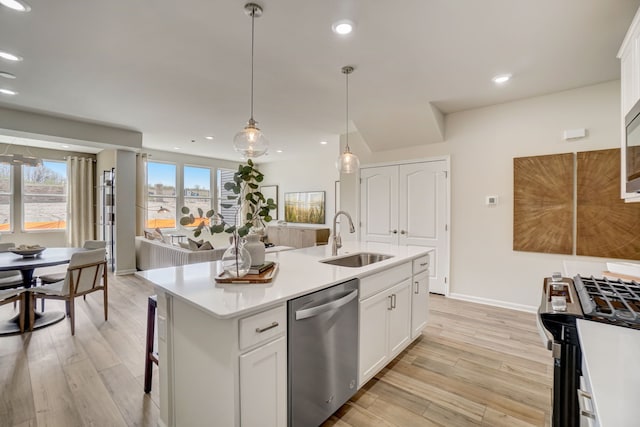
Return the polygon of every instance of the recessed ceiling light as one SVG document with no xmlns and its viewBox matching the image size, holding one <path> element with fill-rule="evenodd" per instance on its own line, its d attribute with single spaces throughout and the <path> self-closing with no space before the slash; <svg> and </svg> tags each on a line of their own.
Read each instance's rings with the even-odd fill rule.
<svg viewBox="0 0 640 427">
<path fill-rule="evenodd" d="M 21 12 L 27 12 L 31 10 L 31 7 L 24 2 L 23 1 L 13 0 L 0 0 L 0 4 L 1 4 L 11 9 Z"/>
<path fill-rule="evenodd" d="M 350 34 L 353 30 L 354 24 L 352 21 L 348 20 L 344 19 L 346 20 L 341 20 L 336 22 L 332 25 L 332 29 L 334 33 L 341 35 L 345 35 Z"/>
<path fill-rule="evenodd" d="M 322 145 L 326 145 L 329 143 L 326 141 L 320 141 L 320 144 Z"/>
<path fill-rule="evenodd" d="M 503 84 L 510 80 L 512 76 L 511 74 L 500 74 L 502 75 L 497 75 L 492 78 L 492 81 L 497 84 Z"/>
<path fill-rule="evenodd" d="M 20 61 L 23 59 L 20 57 L 15 55 L 8 52 L 2 51 L 0 51 L 0 58 L 5 59 L 11 61 Z"/>
<path fill-rule="evenodd" d="M 0 88 L 0 94 L 12 96 L 15 95 L 17 95 L 18 92 L 17 92 L 7 89 Z"/>
<path fill-rule="evenodd" d="M 62 148 L 69 148 L 69 145 L 62 145 Z"/>
<path fill-rule="evenodd" d="M 206 136 L 205 139 L 209 140 L 213 140 L 215 138 L 212 136 Z"/>
<path fill-rule="evenodd" d="M 174 147 L 174 150 L 180 150 L 180 147 Z"/>
<path fill-rule="evenodd" d="M 284 151 L 282 150 L 276 150 L 276 153 L 281 153 Z"/>
<path fill-rule="evenodd" d="M 2 71 L 0 71 L 0 77 L 2 77 L 10 79 L 15 79 L 16 77 L 16 76 L 10 73 Z"/>
</svg>

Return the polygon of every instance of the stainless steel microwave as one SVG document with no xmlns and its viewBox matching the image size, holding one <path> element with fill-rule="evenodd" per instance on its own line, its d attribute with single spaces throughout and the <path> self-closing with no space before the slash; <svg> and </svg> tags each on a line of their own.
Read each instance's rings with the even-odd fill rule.
<svg viewBox="0 0 640 427">
<path fill-rule="evenodd" d="M 626 191 L 629 193 L 640 192 L 640 102 L 639 100 L 625 117 L 625 135 L 626 175 Z"/>
</svg>

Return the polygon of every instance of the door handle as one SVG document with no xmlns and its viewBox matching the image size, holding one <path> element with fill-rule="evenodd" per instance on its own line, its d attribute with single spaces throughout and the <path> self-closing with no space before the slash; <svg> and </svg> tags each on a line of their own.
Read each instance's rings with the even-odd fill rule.
<svg viewBox="0 0 640 427">
<path fill-rule="evenodd" d="M 403 235 L 407 233 L 406 232 L 405 230 L 401 230 L 400 233 L 401 234 Z"/>
<path fill-rule="evenodd" d="M 392 300 L 392 309 L 395 309 L 396 307 L 396 295 L 395 293 L 391 295 L 392 299 L 391 302 Z"/>
<path fill-rule="evenodd" d="M 395 230 L 391 230 L 392 235 L 393 234 L 397 234 L 397 229 L 393 229 Z"/>
<path fill-rule="evenodd" d="M 337 309 L 345 305 L 357 297 L 358 293 L 357 289 L 350 293 L 336 300 L 331 301 L 327 303 L 301 310 L 295 311 L 295 320 L 302 320 L 307 318 L 316 316 L 325 312 Z"/>
<path fill-rule="evenodd" d="M 266 331 L 274 328 L 280 325 L 279 324 L 279 323 L 275 321 L 271 323 L 273 324 L 263 328 L 257 328 L 255 329 L 256 333 L 262 333 Z"/>
<path fill-rule="evenodd" d="M 419 282 L 417 281 L 414 282 L 415 285 L 414 294 L 419 294 Z"/>
<path fill-rule="evenodd" d="M 393 309 L 392 296 L 393 295 L 390 295 L 386 298 L 388 298 L 388 303 L 389 301 L 388 308 L 386 309 L 391 310 Z"/>
</svg>

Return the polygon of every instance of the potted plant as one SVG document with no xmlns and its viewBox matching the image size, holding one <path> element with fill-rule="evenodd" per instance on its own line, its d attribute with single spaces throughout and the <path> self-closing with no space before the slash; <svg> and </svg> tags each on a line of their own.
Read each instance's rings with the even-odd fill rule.
<svg viewBox="0 0 640 427">
<path fill-rule="evenodd" d="M 264 179 L 264 175 L 256 169 L 252 160 L 248 159 L 246 164 L 240 164 L 233 177 L 233 181 L 225 183 L 224 188 L 234 194 L 227 196 L 227 201 L 220 204 L 224 208 L 236 207 L 236 224 L 229 224 L 222 214 L 216 212 L 212 209 L 205 213 L 201 208 L 197 209 L 198 218 L 185 205 L 181 210 L 183 215 L 179 221 L 182 226 L 195 226 L 194 237 L 199 237 L 205 229 L 212 235 L 224 232 L 231 234 L 231 245 L 229 249 L 236 260 L 235 265 L 228 267 L 236 270 L 229 273 L 234 275 L 242 276 L 241 262 L 243 254 L 241 250 L 240 239 L 248 235 L 253 229 L 263 227 L 265 222 L 270 222 L 272 218 L 269 213 L 271 209 L 277 209 L 277 206 L 272 198 L 266 199 L 259 189 L 259 185 Z"/>
</svg>

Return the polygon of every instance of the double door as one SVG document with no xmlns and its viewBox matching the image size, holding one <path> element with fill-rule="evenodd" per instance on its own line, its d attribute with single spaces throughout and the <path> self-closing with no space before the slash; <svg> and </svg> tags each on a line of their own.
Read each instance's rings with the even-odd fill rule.
<svg viewBox="0 0 640 427">
<path fill-rule="evenodd" d="M 360 236 L 362 241 L 379 242 L 406 245 L 428 246 L 434 249 L 431 255 L 429 284 L 431 292 L 448 294 L 447 278 L 449 266 L 448 205 L 449 196 L 448 173 L 448 161 L 444 160 L 365 168 L 361 169 L 360 195 L 361 199 L 360 214 Z"/>
</svg>

